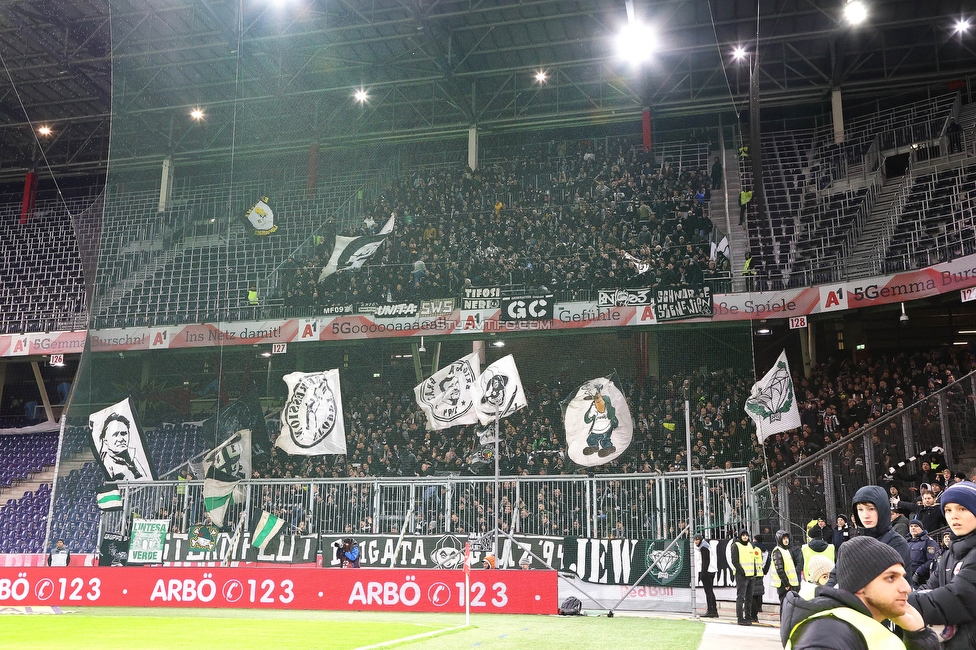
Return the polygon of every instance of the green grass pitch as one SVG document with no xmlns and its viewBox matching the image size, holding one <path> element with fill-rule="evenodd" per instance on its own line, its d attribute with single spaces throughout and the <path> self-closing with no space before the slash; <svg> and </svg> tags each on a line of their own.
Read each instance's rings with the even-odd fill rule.
<svg viewBox="0 0 976 650">
<path fill-rule="evenodd" d="M 618 616 L 614 618 L 498 615 L 471 615 L 471 627 L 464 627 L 464 616 L 456 614 L 370 613 L 344 612 L 192 609 L 88 608 L 61 615 L 3 616 L 0 620 L 0 647 L 9 650 L 48 650 L 59 647 L 68 650 L 107 650 L 118 647 L 162 650 L 224 648 L 266 650 L 312 649 L 351 650 L 373 646 L 449 650 L 467 649 L 478 650 L 546 650 L 565 648 L 592 650 L 638 647 L 644 650 L 698 650 L 705 625 L 694 621 Z"/>
</svg>

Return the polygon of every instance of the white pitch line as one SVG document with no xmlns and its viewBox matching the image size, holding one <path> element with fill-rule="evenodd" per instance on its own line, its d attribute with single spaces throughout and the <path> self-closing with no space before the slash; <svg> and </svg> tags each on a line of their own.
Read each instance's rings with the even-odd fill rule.
<svg viewBox="0 0 976 650">
<path fill-rule="evenodd" d="M 383 642 L 376 644 L 357 648 L 354 650 L 372 650 L 377 648 L 381 648 L 402 643 L 410 642 L 428 637 L 436 636 L 444 633 L 471 627 L 462 625 L 429 632 Z"/>
</svg>

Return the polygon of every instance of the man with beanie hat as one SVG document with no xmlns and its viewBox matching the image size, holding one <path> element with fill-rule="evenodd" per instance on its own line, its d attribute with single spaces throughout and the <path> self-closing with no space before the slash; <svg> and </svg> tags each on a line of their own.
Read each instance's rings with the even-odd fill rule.
<svg viewBox="0 0 976 650">
<path fill-rule="evenodd" d="M 910 565 L 907 570 L 913 586 L 920 586 L 919 575 L 920 571 L 936 558 L 939 550 L 938 545 L 928 534 L 920 520 L 916 518 L 910 521 L 909 528 L 910 533 L 907 539 L 910 552 Z"/>
<path fill-rule="evenodd" d="M 922 617 L 907 601 L 912 589 L 905 578 L 905 571 L 899 552 L 873 538 L 865 536 L 853 538 L 841 546 L 835 572 L 839 583 L 837 589 L 821 588 L 812 600 L 804 600 L 795 594 L 787 594 L 781 614 L 781 639 L 786 650 L 935 650 L 939 648 L 939 640 L 935 632 L 925 627 Z M 903 629 L 903 639 L 899 638 L 880 622 L 887 619 Z"/>
<path fill-rule="evenodd" d="M 919 610 L 926 624 L 940 624 L 946 626 L 942 634 L 945 650 L 971 650 L 976 647 L 976 484 L 969 482 L 961 482 L 948 487 L 942 495 L 942 507 L 951 532 L 950 547 L 942 556 L 923 589 L 910 596 L 910 603 Z"/>
<path fill-rule="evenodd" d="M 762 560 L 761 551 L 753 546 L 750 540 L 749 530 L 744 529 L 740 531 L 738 539 L 732 544 L 731 553 L 731 559 L 735 573 L 736 589 L 736 605 L 737 621 L 739 625 L 751 625 L 752 612 L 751 608 L 755 581 L 757 577 L 762 575 Z"/>
<path fill-rule="evenodd" d="M 833 532 L 832 540 L 835 551 L 839 549 L 840 545 L 849 539 L 853 530 L 848 524 L 849 521 L 846 515 L 840 513 L 837 517 L 837 525 Z"/>
</svg>

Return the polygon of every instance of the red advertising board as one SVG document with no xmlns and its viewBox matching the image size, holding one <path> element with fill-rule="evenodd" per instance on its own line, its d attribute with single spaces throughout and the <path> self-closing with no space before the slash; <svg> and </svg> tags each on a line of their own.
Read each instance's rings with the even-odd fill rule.
<svg viewBox="0 0 976 650">
<path fill-rule="evenodd" d="M 47 568 L 0 568 L 0 607 L 19 606 L 227 607 L 234 608 L 444 612 L 464 612 L 466 595 L 473 613 L 552 614 L 557 611 L 557 576 L 555 571 L 472 571 L 469 592 L 465 593 L 465 576 L 463 570 L 335 569 L 259 568 L 89 567 Z"/>
</svg>

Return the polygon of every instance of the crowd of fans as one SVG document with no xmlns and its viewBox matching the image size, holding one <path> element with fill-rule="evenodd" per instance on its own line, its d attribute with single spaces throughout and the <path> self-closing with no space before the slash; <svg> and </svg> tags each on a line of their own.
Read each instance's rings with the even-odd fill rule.
<svg viewBox="0 0 976 650">
<path fill-rule="evenodd" d="M 522 149 L 503 160 L 472 171 L 465 167 L 419 171 L 397 180 L 367 209 L 359 234 L 376 234 L 393 214 L 397 225 L 383 246 L 362 269 L 334 274 L 319 281 L 333 242 L 324 236 L 309 259 L 287 259 L 279 288 L 287 306 L 301 306 L 400 301 L 461 295 L 464 287 L 509 286 L 550 291 L 685 285 L 698 286 L 730 276 L 729 262 L 723 255 L 711 260 L 710 182 L 706 169 L 679 169 L 666 162 L 658 164 L 638 147 L 618 145 L 604 150 L 590 144 L 552 144 Z"/>
</svg>

